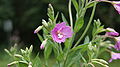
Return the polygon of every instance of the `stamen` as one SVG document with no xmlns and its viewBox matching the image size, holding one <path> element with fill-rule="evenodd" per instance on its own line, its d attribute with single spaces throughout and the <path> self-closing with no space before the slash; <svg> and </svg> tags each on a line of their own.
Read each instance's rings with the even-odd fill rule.
<svg viewBox="0 0 120 67">
<path fill-rule="evenodd" d="M 58 34 L 58 38 L 62 38 L 64 36 L 62 34 Z"/>
</svg>

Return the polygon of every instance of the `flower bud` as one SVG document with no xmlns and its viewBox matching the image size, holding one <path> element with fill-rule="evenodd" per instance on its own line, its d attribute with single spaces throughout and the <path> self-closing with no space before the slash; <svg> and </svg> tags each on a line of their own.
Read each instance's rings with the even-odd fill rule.
<svg viewBox="0 0 120 67">
<path fill-rule="evenodd" d="M 44 49 L 45 46 L 47 42 L 47 39 L 45 39 L 42 43 L 40 47 L 40 49 Z"/>
<path fill-rule="evenodd" d="M 105 35 L 110 36 L 118 36 L 119 34 L 119 33 L 115 31 L 115 30 L 111 28 L 107 28 L 106 31 L 107 31 Z"/>
<path fill-rule="evenodd" d="M 12 65 L 9 64 L 6 66 L 10 67 Z"/>
<path fill-rule="evenodd" d="M 112 62 L 112 60 L 120 59 L 120 53 L 117 53 L 111 52 L 111 60 L 110 58 L 109 62 Z"/>
<path fill-rule="evenodd" d="M 28 66 L 28 67 L 32 67 L 32 63 L 30 62 Z"/>
<path fill-rule="evenodd" d="M 47 22 L 43 19 L 42 18 L 42 23 L 45 27 L 49 27 L 48 26 Z"/>
<path fill-rule="evenodd" d="M 44 26 L 40 26 L 36 29 L 35 29 L 34 33 L 38 33 L 42 28 Z"/>
</svg>

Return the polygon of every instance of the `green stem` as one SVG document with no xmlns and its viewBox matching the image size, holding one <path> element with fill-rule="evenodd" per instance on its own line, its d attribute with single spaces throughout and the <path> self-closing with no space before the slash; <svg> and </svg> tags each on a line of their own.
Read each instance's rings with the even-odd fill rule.
<svg viewBox="0 0 120 67">
<path fill-rule="evenodd" d="M 66 63 L 68 56 L 70 52 L 70 50 L 69 48 L 65 55 L 64 64 L 63 62 L 63 67 L 66 67 Z"/>
<path fill-rule="evenodd" d="M 90 19 L 86 28 L 80 38 L 76 43 L 74 46 L 75 48 L 83 38 L 88 30 L 93 19 L 95 11 L 96 6 L 96 2 L 95 1 L 94 5 Z"/>
<path fill-rule="evenodd" d="M 57 44 L 59 45 L 59 48 L 58 48 L 61 54 L 62 53 L 63 53 L 61 44 Z"/>
<path fill-rule="evenodd" d="M 72 16 L 71 5 L 71 0 L 69 0 L 69 6 L 68 4 L 69 9 L 68 7 L 69 11 L 70 22 L 72 30 L 73 30 L 73 21 Z"/>
</svg>

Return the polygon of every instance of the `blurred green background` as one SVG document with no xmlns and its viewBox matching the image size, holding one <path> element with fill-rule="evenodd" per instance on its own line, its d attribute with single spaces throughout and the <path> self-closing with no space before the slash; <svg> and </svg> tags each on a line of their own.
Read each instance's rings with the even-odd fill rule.
<svg viewBox="0 0 120 67">
<path fill-rule="evenodd" d="M 69 18 L 68 15 L 68 10 L 67 5 L 68 7 L 68 1 L 70 0 L 0 0 L 0 67 L 7 67 L 7 65 L 10 61 L 10 59 L 4 51 L 5 48 L 9 48 L 8 49 L 16 43 L 18 44 L 19 48 L 24 48 L 26 46 L 34 45 L 34 52 L 40 52 L 40 51 L 39 47 L 41 43 L 39 41 L 36 35 L 33 33 L 36 28 L 40 25 L 41 25 L 41 20 L 43 19 L 48 20 L 47 11 L 48 4 L 51 3 L 53 6 L 56 14 L 58 10 L 60 12 L 61 12 L 66 16 L 64 17 Z M 113 28 L 120 33 L 120 16 L 111 4 L 105 3 L 99 3 L 97 6 L 97 7 L 94 19 L 98 19 L 98 17 L 105 26 L 106 27 L 111 27 Z M 117 60 L 110 63 L 110 67 L 118 67 L 118 66 L 120 62 L 119 60 Z M 90 7 L 87 11 L 85 19 L 86 22 L 86 24 L 89 19 L 89 17 L 91 13 L 91 9 Z M 106 58 L 107 62 L 110 57 L 109 54 L 105 53 L 103 57 L 105 60 Z M 73 10 L 73 16 L 76 16 L 74 15 L 75 13 L 74 8 L 72 8 Z M 59 16 L 59 19 L 61 19 L 61 16 Z M 91 31 L 87 32 L 90 33 L 91 33 Z"/>
</svg>

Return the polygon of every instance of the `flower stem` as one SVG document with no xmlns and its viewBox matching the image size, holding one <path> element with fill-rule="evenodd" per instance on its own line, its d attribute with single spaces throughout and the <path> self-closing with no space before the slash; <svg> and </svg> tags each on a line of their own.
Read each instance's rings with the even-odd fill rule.
<svg viewBox="0 0 120 67">
<path fill-rule="evenodd" d="M 96 6 L 96 2 L 94 2 L 94 5 L 91 16 L 87 26 L 80 38 L 76 43 L 73 48 L 76 47 L 83 38 L 88 30 L 93 19 L 95 11 Z"/>
<path fill-rule="evenodd" d="M 71 5 L 71 0 L 69 0 L 69 6 L 68 4 L 69 9 L 68 7 L 69 11 L 70 22 L 72 30 L 73 30 L 73 21 L 72 16 Z"/>
</svg>

